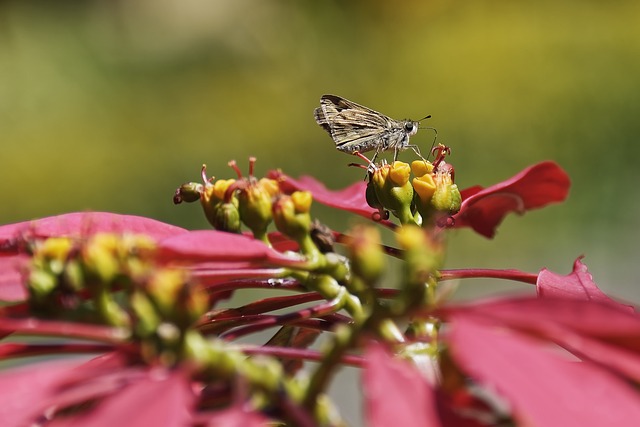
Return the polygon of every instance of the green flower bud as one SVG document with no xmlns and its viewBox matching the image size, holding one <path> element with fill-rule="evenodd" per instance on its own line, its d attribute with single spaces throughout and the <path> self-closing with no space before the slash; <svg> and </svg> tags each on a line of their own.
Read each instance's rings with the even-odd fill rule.
<svg viewBox="0 0 640 427">
<path fill-rule="evenodd" d="M 200 200 L 203 189 L 203 185 L 198 183 L 190 182 L 181 185 L 175 192 L 173 199 L 174 204 L 179 204 L 183 202 L 190 203 Z"/>
<path fill-rule="evenodd" d="M 268 226 L 272 220 L 272 186 L 268 183 L 269 179 L 251 183 L 238 191 L 238 208 L 241 220 L 253 233 L 255 238 L 265 241 L 267 241 L 266 232 Z"/>
<path fill-rule="evenodd" d="M 451 173 L 448 168 L 442 168 L 442 164 L 438 169 L 438 171 L 435 176 L 436 190 L 431 201 L 432 206 L 439 212 L 444 212 L 451 215 L 456 213 L 460 210 L 461 202 L 462 201 L 460 192 L 456 184 L 453 183 Z"/>
<path fill-rule="evenodd" d="M 407 163 L 397 161 L 390 165 L 384 165 L 374 171 L 371 181 L 375 190 L 376 197 L 381 205 L 399 219 L 402 224 L 411 223 L 415 223 L 411 209 L 414 190 L 409 182 L 410 168 Z"/>
<path fill-rule="evenodd" d="M 363 279 L 366 283 L 371 284 L 375 283 L 382 275 L 386 266 L 384 253 L 382 251 L 380 235 L 377 229 L 373 227 L 363 226 L 355 226 L 351 232 L 351 238 L 348 243 L 349 256 L 353 273 L 357 276 Z"/>
<path fill-rule="evenodd" d="M 232 203 L 217 203 L 215 211 L 215 216 L 210 222 L 216 230 L 218 230 L 235 233 L 240 233 L 241 227 L 240 215 L 236 204 Z"/>
<path fill-rule="evenodd" d="M 311 224 L 312 222 L 309 212 L 312 199 L 311 193 L 306 191 L 299 191 L 294 193 L 290 196 L 284 195 L 278 198 L 273 206 L 273 219 L 278 230 L 287 236 L 299 242 L 304 239 L 310 237 Z"/>
</svg>

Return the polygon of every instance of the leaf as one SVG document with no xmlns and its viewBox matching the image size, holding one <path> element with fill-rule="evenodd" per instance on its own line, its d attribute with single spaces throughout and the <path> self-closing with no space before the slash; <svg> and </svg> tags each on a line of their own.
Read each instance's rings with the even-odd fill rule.
<svg viewBox="0 0 640 427">
<path fill-rule="evenodd" d="M 247 236 L 212 230 L 198 230 L 165 239 L 159 245 L 159 258 L 171 261 L 185 261 L 194 263 L 201 262 L 214 262 L 229 263 L 231 269 L 245 263 L 259 265 L 270 265 L 289 266 L 306 261 L 304 257 L 291 254 L 283 254 L 269 247 L 262 242 Z"/>
<path fill-rule="evenodd" d="M 570 185 L 569 176 L 554 162 L 547 161 L 529 167 L 513 177 L 505 181 L 482 190 L 477 187 L 462 191 L 463 199 L 460 211 L 454 216 L 456 228 L 465 227 L 470 227 L 483 236 L 491 238 L 495 235 L 495 230 L 507 214 L 511 212 L 522 214 L 527 211 L 545 206 L 549 204 L 562 201 L 567 197 Z"/>
<path fill-rule="evenodd" d="M 446 339 L 450 346 L 453 357 L 463 370 L 486 386 L 495 389 L 511 403 L 515 416 L 524 424 L 535 426 L 554 427 L 578 426 L 585 427 L 628 425 L 640 419 L 640 396 L 627 382 L 593 364 L 569 361 L 557 352 L 551 352 L 549 346 L 531 338 L 461 316 L 455 316 Z"/>
<path fill-rule="evenodd" d="M 573 268 L 573 272 L 568 275 L 560 275 L 544 269 L 539 273 L 536 285 L 539 297 L 570 298 L 592 301 L 596 301 L 618 305 L 630 311 L 634 311 L 633 307 L 619 303 L 610 298 L 599 289 L 593 280 L 592 276 L 588 271 L 587 266 L 582 261 L 582 256 L 575 261 Z"/>
</svg>

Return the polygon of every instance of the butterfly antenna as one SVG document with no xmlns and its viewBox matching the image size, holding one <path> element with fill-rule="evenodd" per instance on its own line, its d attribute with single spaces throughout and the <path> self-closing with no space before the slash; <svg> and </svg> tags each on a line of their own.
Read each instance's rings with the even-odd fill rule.
<svg viewBox="0 0 640 427">
<path fill-rule="evenodd" d="M 434 132 L 434 137 L 431 148 L 430 148 L 428 157 L 430 156 L 432 152 L 434 147 L 435 147 L 438 134 L 437 129 L 436 129 L 432 127 L 427 127 L 423 128 L 420 128 L 418 129 L 431 130 Z"/>
</svg>

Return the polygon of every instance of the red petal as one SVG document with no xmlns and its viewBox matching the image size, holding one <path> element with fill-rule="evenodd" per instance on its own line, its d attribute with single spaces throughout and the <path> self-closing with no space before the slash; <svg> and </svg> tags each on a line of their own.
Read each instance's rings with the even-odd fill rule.
<svg viewBox="0 0 640 427">
<path fill-rule="evenodd" d="M 446 308 L 440 311 L 444 316 L 459 315 L 471 316 L 479 321 L 489 322 L 525 331 L 535 331 L 539 334 L 543 334 L 547 331 L 554 331 L 559 328 L 595 338 L 617 343 L 640 353 L 640 317 L 635 312 L 631 312 L 624 306 L 607 303 L 589 302 L 573 299 L 558 299 L 552 298 L 544 299 L 525 297 L 515 297 L 461 306 Z"/>
<path fill-rule="evenodd" d="M 455 216 L 455 227 L 470 227 L 483 236 L 490 238 L 494 236 L 496 228 L 510 211 L 522 214 L 528 210 L 539 208 L 551 203 L 563 201 L 567 197 L 570 184 L 568 176 L 557 164 L 547 161 L 529 167 L 510 179 L 480 191 L 475 187 L 467 191 L 463 200 L 460 211 Z"/>
<path fill-rule="evenodd" d="M 209 419 L 206 426 L 213 427 L 217 427 L 221 426 L 228 427 L 266 427 L 272 425 L 267 418 L 260 414 L 255 412 L 250 412 L 243 409 L 241 405 L 235 405 L 228 409 L 216 412 Z"/>
<path fill-rule="evenodd" d="M 259 265 L 263 264 L 280 265 L 290 265 L 303 262 L 304 258 L 290 254 L 286 255 L 272 249 L 262 242 L 247 236 L 212 230 L 197 230 L 163 240 L 159 246 L 160 250 L 159 255 L 160 259 L 193 262 L 211 262 L 234 263 L 229 265 L 235 267 L 244 263 Z"/>
<path fill-rule="evenodd" d="M 3 427 L 22 426 L 31 425 L 42 412 L 52 405 L 52 399 L 55 395 L 55 391 L 60 383 L 65 380 L 73 369 L 83 362 L 76 361 L 54 362 L 30 365 L 9 371 L 1 372 L 0 377 L 0 417 Z"/>
<path fill-rule="evenodd" d="M 363 181 L 357 182 L 341 190 L 336 191 L 327 189 L 323 183 L 310 176 L 303 176 L 296 180 L 286 175 L 279 171 L 272 171 L 267 175 L 271 178 L 277 180 L 282 191 L 286 193 L 291 193 L 295 191 L 308 191 L 312 193 L 314 200 L 327 206 L 351 212 L 365 217 L 371 219 L 372 215 L 378 211 L 368 205 L 365 198 L 366 186 L 366 182 Z"/>
<path fill-rule="evenodd" d="M 414 367 L 405 361 L 394 358 L 380 344 L 372 343 L 366 348 L 366 359 L 363 374 L 363 381 L 365 396 L 366 417 L 370 426 L 375 427 L 401 426 L 406 427 L 422 427 L 426 426 L 435 427 L 442 425 L 437 412 L 437 406 L 434 390 Z"/>
<path fill-rule="evenodd" d="M 90 413 L 77 417 L 74 423 L 67 424 L 71 426 L 84 426 L 101 427 L 124 426 L 138 427 L 156 426 L 179 427 L 190 425 L 192 408 L 195 402 L 195 395 L 191 392 L 189 380 L 181 370 L 169 371 L 162 368 L 149 370 L 147 376 L 106 399 L 102 402 Z"/>
<path fill-rule="evenodd" d="M 631 311 L 634 311 L 633 307 L 621 304 L 610 298 L 599 289 L 593 280 L 592 276 L 588 271 L 587 266 L 581 262 L 582 256 L 574 262 L 573 272 L 568 275 L 560 275 L 544 269 L 539 273 L 536 285 L 538 296 L 543 297 L 570 298 L 614 304 L 619 305 Z"/>
<path fill-rule="evenodd" d="M 23 284 L 23 276 L 22 272 L 28 259 L 28 257 L 21 255 L 17 255 L 13 256 L 0 256 L 0 301 L 13 302 L 22 301 L 27 298 L 27 293 Z"/>
<path fill-rule="evenodd" d="M 628 307 L 616 304 L 570 299 L 511 298 L 502 300 L 445 309 L 442 314 L 455 317 L 463 316 L 479 323 L 490 323 L 500 327 L 519 331 L 525 334 L 533 334 L 551 343 L 555 343 L 576 354 L 583 361 L 592 361 L 634 381 L 640 381 L 640 317 L 634 312 L 629 311 Z"/>
<path fill-rule="evenodd" d="M 101 232 L 120 233 L 136 233 L 145 234 L 158 240 L 168 237 L 187 232 L 185 229 L 144 217 L 101 212 L 77 212 L 29 221 L 0 226 L 0 243 L 11 243 L 11 240 L 25 236 L 47 237 L 62 236 L 81 237 Z"/>
<path fill-rule="evenodd" d="M 484 384 L 496 389 L 512 404 L 514 413 L 524 424 L 549 427 L 563 427 L 568 426 L 595 427 L 619 425 L 629 425 L 630 420 L 640 420 L 640 395 L 625 381 L 589 363 L 570 362 L 537 341 L 521 335 L 510 333 L 500 328 L 496 329 L 480 322 L 460 316 L 453 319 L 450 332 L 446 338 L 450 345 L 454 359 L 458 362 L 462 369 Z"/>
</svg>

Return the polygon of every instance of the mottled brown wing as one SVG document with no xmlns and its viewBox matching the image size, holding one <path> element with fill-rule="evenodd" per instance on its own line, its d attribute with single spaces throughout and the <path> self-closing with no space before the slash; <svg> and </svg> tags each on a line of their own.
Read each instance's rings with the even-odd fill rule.
<svg viewBox="0 0 640 427">
<path fill-rule="evenodd" d="M 396 121 L 380 113 L 336 95 L 322 95 L 319 107 L 315 109 L 314 114 L 317 123 L 328 132 L 339 150 L 348 152 L 357 151 L 367 151 L 374 149 L 378 139 L 391 128 L 397 127 Z M 355 150 L 356 145 L 359 149 Z"/>
</svg>

